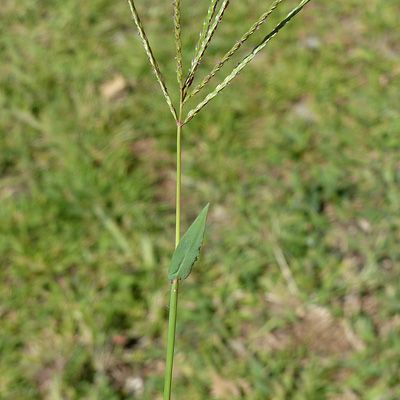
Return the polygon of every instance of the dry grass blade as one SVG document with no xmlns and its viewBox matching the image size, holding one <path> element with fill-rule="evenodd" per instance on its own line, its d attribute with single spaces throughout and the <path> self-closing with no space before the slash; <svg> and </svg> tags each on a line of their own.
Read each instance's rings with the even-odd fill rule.
<svg viewBox="0 0 400 400">
<path fill-rule="evenodd" d="M 242 36 L 240 40 L 235 43 L 234 45 L 223 57 L 215 66 L 213 69 L 203 80 L 186 98 L 187 100 L 195 95 L 203 89 L 207 84 L 221 69 L 225 64 L 257 30 L 266 22 L 268 18 L 274 11 L 277 7 L 283 0 L 275 0 L 270 9 L 261 16 L 256 23 L 254 23 L 250 29 Z"/>
<path fill-rule="evenodd" d="M 193 81 L 195 73 L 208 46 L 218 26 L 222 20 L 224 14 L 231 0 L 224 0 L 219 10 L 214 19 L 214 21 L 208 31 L 204 39 L 201 44 L 198 54 L 196 54 L 192 62 L 190 70 L 187 78 L 185 82 L 184 88 L 187 90 L 191 85 Z"/>
<path fill-rule="evenodd" d="M 131 10 L 134 21 L 138 30 L 139 36 L 153 69 L 153 71 L 159 83 L 165 99 L 176 122 L 177 120 L 177 114 L 170 97 L 164 79 L 154 55 L 150 46 L 149 41 L 145 32 L 141 21 L 137 11 L 133 0 L 128 0 L 129 5 Z"/>
<path fill-rule="evenodd" d="M 302 0 L 273 30 L 265 36 L 263 40 L 243 59 L 223 81 L 215 88 L 213 92 L 209 93 L 196 107 L 189 112 L 184 122 L 184 124 L 188 123 L 194 116 L 198 114 L 203 107 L 204 107 L 233 81 L 237 76 L 254 58 L 261 50 L 263 50 L 270 40 L 277 35 L 282 28 L 294 17 L 303 9 L 305 5 L 309 3 L 312 0 Z"/>
<path fill-rule="evenodd" d="M 289 290 L 292 294 L 297 295 L 299 294 L 299 290 L 288 263 L 282 250 L 279 246 L 276 246 L 273 251 L 274 251 L 274 255 L 279 267 L 281 270 L 283 276 L 287 283 L 288 287 Z"/>
<path fill-rule="evenodd" d="M 181 30 L 181 0 L 174 0 L 174 22 L 175 40 L 176 52 L 177 74 L 177 79 L 180 86 L 182 89 L 183 83 L 183 77 L 182 54 Z"/>
</svg>

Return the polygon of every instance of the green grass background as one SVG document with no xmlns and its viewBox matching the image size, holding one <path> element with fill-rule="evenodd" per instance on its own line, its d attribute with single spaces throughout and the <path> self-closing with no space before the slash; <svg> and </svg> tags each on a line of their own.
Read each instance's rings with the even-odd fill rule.
<svg viewBox="0 0 400 400">
<path fill-rule="evenodd" d="M 315 0 L 278 36 L 237 81 L 200 114 L 184 132 L 183 219 L 186 227 L 208 200 L 212 205 L 203 257 L 181 291 L 174 389 L 175 399 L 395 400 L 400 398 L 400 243 L 400 44 L 398 0 L 352 0 L 337 2 Z M 0 19 L 0 399 L 11 399 L 161 399 L 166 331 L 168 288 L 166 273 L 173 248 L 174 228 L 174 126 L 141 48 L 125 1 L 1 0 Z M 137 1 L 169 85 L 175 85 L 170 1 Z M 263 1 L 234 1 L 200 71 L 203 75 L 266 6 Z M 208 1 L 183 1 L 185 62 L 187 66 Z M 116 99 L 107 99 L 100 88 L 116 76 L 122 76 L 128 88 Z M 281 271 L 288 265 L 299 290 L 291 291 Z M 280 16 L 293 3 L 282 6 Z"/>
</svg>

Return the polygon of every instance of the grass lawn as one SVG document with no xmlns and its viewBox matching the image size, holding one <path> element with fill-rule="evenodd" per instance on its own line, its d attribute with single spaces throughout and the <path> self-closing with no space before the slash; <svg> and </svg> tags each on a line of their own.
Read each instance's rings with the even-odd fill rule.
<svg viewBox="0 0 400 400">
<path fill-rule="evenodd" d="M 183 218 L 186 227 L 209 200 L 211 209 L 203 257 L 181 289 L 174 389 L 175 399 L 318 400 L 393 400 L 400 399 L 400 44 L 398 0 L 351 0 L 338 2 L 314 0 L 256 59 L 240 78 L 188 125 L 184 135 Z M 166 275 L 174 241 L 175 128 L 139 43 L 126 1 L 30 0 L 1 0 L 0 19 L 0 400 L 68 399 L 111 400 L 132 398 L 158 400 L 162 391 L 167 318 L 168 284 Z M 169 86 L 175 85 L 171 13 L 169 1 L 137 0 Z M 234 1 L 200 71 L 204 74 L 266 7 L 263 1 Z M 186 67 L 208 2 L 183 0 Z M 288 0 L 281 8 L 280 16 L 295 2 Z"/>
</svg>

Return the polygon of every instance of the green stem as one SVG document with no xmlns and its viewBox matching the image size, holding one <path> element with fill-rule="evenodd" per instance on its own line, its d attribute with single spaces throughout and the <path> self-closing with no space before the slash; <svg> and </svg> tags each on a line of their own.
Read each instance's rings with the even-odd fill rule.
<svg viewBox="0 0 400 400">
<path fill-rule="evenodd" d="M 167 350 L 164 389 L 164 400 L 170 400 L 171 398 L 172 379 L 174 356 L 176 331 L 177 311 L 179 287 L 179 280 L 172 280 L 170 292 L 169 317 L 168 327 Z M 182 126 L 181 122 L 183 107 L 183 97 L 181 92 L 181 96 L 179 110 L 179 117 L 177 123 L 177 147 L 176 176 L 176 224 L 175 247 L 178 246 L 180 239 L 181 211 L 181 188 L 182 164 L 181 160 L 182 152 L 181 142 L 182 130 Z"/>
<path fill-rule="evenodd" d="M 177 134 L 176 143 L 177 150 L 176 169 L 176 226 L 175 243 L 175 247 L 177 247 L 179 243 L 180 239 L 180 232 L 181 210 L 181 174 L 182 167 L 181 169 L 182 160 L 181 162 L 182 150 L 181 145 L 182 127 L 181 123 L 182 109 L 182 105 L 180 105 L 179 116 L 177 124 Z"/>
<path fill-rule="evenodd" d="M 178 293 L 179 285 L 179 280 L 174 280 L 171 285 L 170 298 L 169 322 L 168 331 L 167 353 L 166 364 L 165 376 L 164 389 L 164 400 L 170 400 L 171 398 L 172 377 L 174 356 L 175 341 L 175 337 L 177 314 Z"/>
</svg>

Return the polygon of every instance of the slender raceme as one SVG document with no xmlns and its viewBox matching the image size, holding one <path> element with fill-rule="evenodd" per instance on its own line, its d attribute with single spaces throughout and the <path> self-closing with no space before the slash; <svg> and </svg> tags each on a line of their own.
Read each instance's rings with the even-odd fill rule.
<svg viewBox="0 0 400 400">
<path fill-rule="evenodd" d="M 207 15 L 203 23 L 202 31 L 200 32 L 198 41 L 196 45 L 194 54 L 195 56 L 193 60 L 194 61 L 198 55 L 203 42 L 210 28 L 212 20 L 215 14 L 219 1 L 220 0 L 211 0 L 210 3 L 208 10 Z"/>
<path fill-rule="evenodd" d="M 175 36 L 176 56 L 176 60 L 177 78 L 180 89 L 182 89 L 183 81 L 183 76 L 182 53 L 181 29 L 181 0 L 174 0 L 174 28 Z"/>
<path fill-rule="evenodd" d="M 183 126 L 192 120 L 208 103 L 222 92 L 270 41 L 291 19 L 297 15 L 310 0 L 303 0 L 271 31 L 262 40 L 252 51 L 239 62 L 220 84 L 215 87 L 202 101 L 185 115 L 184 110 L 185 102 L 201 91 L 222 68 L 237 52 L 248 39 L 260 28 L 283 0 L 275 0 L 271 6 L 230 49 L 200 83 L 189 93 L 191 87 L 197 74 L 198 68 L 214 36 L 227 8 L 231 0 L 211 0 L 198 40 L 187 77 L 183 76 L 183 62 L 181 28 L 181 0 L 173 0 L 173 20 L 176 55 L 176 68 L 179 96 L 179 103 L 176 109 L 169 94 L 164 77 L 151 47 L 135 5 L 135 0 L 127 0 L 142 44 L 144 48 L 163 95 L 176 124 L 176 198 L 175 221 L 175 249 L 168 276 L 171 283 L 170 292 L 168 330 L 163 400 L 171 400 L 178 304 L 180 281 L 188 276 L 194 263 L 198 257 L 204 234 L 208 205 L 202 211 L 181 239 L 181 208 L 182 176 L 182 142 Z"/>
<path fill-rule="evenodd" d="M 270 33 L 266 35 L 262 41 L 243 59 L 223 81 L 223 82 L 216 87 L 213 92 L 209 93 L 204 100 L 199 103 L 196 107 L 189 112 L 184 122 L 185 125 L 196 116 L 201 110 L 204 107 L 213 99 L 233 81 L 238 75 L 254 58 L 261 50 L 263 50 L 270 40 L 277 35 L 282 28 L 296 15 L 303 9 L 305 5 L 312 0 L 303 0 L 300 4 L 291 11 Z"/>
<path fill-rule="evenodd" d="M 221 21 L 228 6 L 229 6 L 230 0 L 223 0 L 220 8 L 214 19 L 214 21 L 208 30 L 206 35 L 200 46 L 199 52 L 195 56 L 192 62 L 190 70 L 185 82 L 184 88 L 186 93 L 187 90 L 191 85 L 193 81 L 196 71 L 199 66 L 203 56 L 209 44 Z"/>
<path fill-rule="evenodd" d="M 266 22 L 268 18 L 274 11 L 283 0 L 275 0 L 270 9 L 261 16 L 257 22 L 253 24 L 251 28 L 245 33 L 223 57 L 215 66 L 209 74 L 203 79 L 201 83 L 197 85 L 195 89 L 185 98 L 185 102 L 202 90 L 207 84 L 221 69 L 232 57 L 251 36 Z"/>
<path fill-rule="evenodd" d="M 140 18 L 135 5 L 134 0 L 128 0 L 132 15 L 137 28 L 140 39 L 145 50 L 157 80 L 158 81 L 167 104 L 176 122 L 177 119 L 177 114 L 171 99 L 163 76 L 160 69 L 157 61 L 154 55 L 150 45 L 149 41 L 145 32 Z"/>
</svg>

